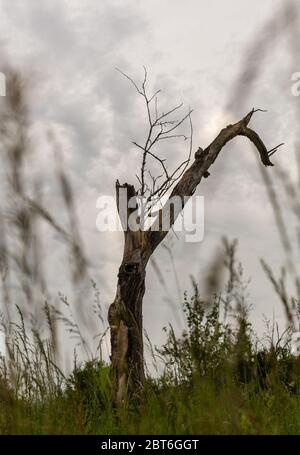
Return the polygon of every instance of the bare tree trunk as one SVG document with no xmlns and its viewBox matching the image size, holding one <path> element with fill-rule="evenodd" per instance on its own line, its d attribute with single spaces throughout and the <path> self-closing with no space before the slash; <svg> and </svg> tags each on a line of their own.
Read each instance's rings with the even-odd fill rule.
<svg viewBox="0 0 300 455">
<path fill-rule="evenodd" d="M 111 356 L 113 379 L 115 390 L 116 403 L 122 403 L 126 397 L 128 392 L 130 394 L 141 389 L 144 379 L 143 338 L 142 306 L 145 289 L 145 266 L 131 258 L 130 261 L 122 261 L 119 271 L 116 297 L 109 310 L 109 321 L 111 333 Z"/>
<path fill-rule="evenodd" d="M 131 396 L 141 390 L 145 378 L 144 369 L 143 342 L 143 330 L 142 307 L 145 290 L 145 281 L 146 267 L 149 257 L 147 245 L 145 241 L 145 232 L 140 231 L 136 232 L 128 230 L 124 230 L 124 235 L 125 241 L 124 246 L 123 259 L 119 269 L 116 296 L 114 302 L 110 305 L 108 317 L 110 327 L 111 339 L 111 352 L 112 374 L 113 383 L 115 391 L 115 400 L 117 404 L 123 403 L 127 395 Z M 116 186 L 117 198 L 117 203 L 119 203 L 119 189 L 124 187 L 128 190 L 127 200 L 136 195 L 133 185 L 119 185 L 118 182 Z M 133 210 L 128 208 L 127 220 Z"/>
</svg>

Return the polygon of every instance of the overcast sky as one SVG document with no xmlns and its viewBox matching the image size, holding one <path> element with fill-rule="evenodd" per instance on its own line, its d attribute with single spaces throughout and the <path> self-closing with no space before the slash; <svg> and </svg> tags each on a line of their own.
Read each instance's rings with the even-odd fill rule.
<svg viewBox="0 0 300 455">
<path fill-rule="evenodd" d="M 223 2 L 216 0 L 151 0 L 113 0 L 97 2 L 90 0 L 0 0 L 0 42 L 10 63 L 20 69 L 29 82 L 30 90 L 32 125 L 31 133 L 46 188 L 52 188 L 51 158 L 45 138 L 51 128 L 62 146 L 65 161 L 76 195 L 78 216 L 87 252 L 93 263 L 91 275 L 97 280 L 103 305 L 108 305 L 114 298 L 117 273 L 122 254 L 122 233 L 99 233 L 96 228 L 96 201 L 101 194 L 114 194 L 115 180 L 134 182 L 141 156 L 130 142 L 144 136 L 146 119 L 142 101 L 127 80 L 116 71 L 116 66 L 140 82 L 143 76 L 143 65 L 147 66 L 149 90 L 162 89 L 162 105 L 172 105 L 182 101 L 193 109 L 194 145 L 206 147 L 223 126 L 241 119 L 252 107 L 268 109 L 268 113 L 257 113 L 251 124 L 260 134 L 270 149 L 283 141 L 285 146 L 274 157 L 274 164 L 279 161 L 295 178 L 294 143 L 297 123 L 295 115 L 300 99 L 291 95 L 291 74 L 300 70 L 300 56 L 297 48 L 291 55 L 291 25 L 284 25 L 283 2 L 278 0 L 227 0 Z M 278 272 L 286 260 L 279 240 L 272 210 L 259 169 L 257 156 L 245 139 L 238 139 L 226 146 L 211 171 L 211 176 L 202 182 L 196 193 L 205 197 L 205 235 L 202 243 L 188 244 L 170 234 L 165 242 L 172 247 L 181 292 L 191 289 L 189 275 L 194 275 L 200 282 L 223 236 L 239 239 L 239 256 L 244 266 L 246 278 L 250 276 L 249 301 L 253 305 L 251 316 L 257 331 L 263 331 L 262 314 L 275 318 L 283 325 L 284 319 L 282 308 L 263 273 L 259 261 L 263 256 Z M 172 265 L 167 251 L 159 247 L 154 255 L 166 280 L 168 292 L 159 282 L 153 268 L 149 265 L 144 308 L 144 324 L 153 343 L 158 344 L 163 340 L 162 327 L 171 321 L 177 328 L 181 317 Z M 53 271 L 49 274 L 54 290 L 66 291 L 61 255 L 57 247 L 46 252 Z M 171 166 L 186 157 L 187 145 L 179 141 L 162 151 Z M 260 70 L 253 84 L 247 87 L 247 78 L 238 83 L 242 69 L 251 72 L 259 62 Z M 49 207 L 60 216 L 61 206 L 56 195 L 50 192 Z M 178 303 L 171 308 L 166 299 L 168 293 Z M 261 32 L 272 19 L 272 26 Z"/>
</svg>

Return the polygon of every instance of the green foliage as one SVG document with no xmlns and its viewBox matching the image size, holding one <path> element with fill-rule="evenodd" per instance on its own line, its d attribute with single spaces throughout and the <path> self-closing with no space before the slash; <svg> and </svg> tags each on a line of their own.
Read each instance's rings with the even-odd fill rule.
<svg viewBox="0 0 300 455">
<path fill-rule="evenodd" d="M 221 308 L 222 300 L 219 296 L 210 304 L 201 299 L 197 287 L 191 299 L 185 294 L 183 305 L 187 329 L 178 337 L 171 326 L 166 330 L 166 343 L 156 351 L 165 369 L 159 377 L 148 377 L 142 399 L 139 404 L 125 406 L 122 411 L 114 409 L 111 390 L 109 366 L 98 360 L 87 361 L 79 366 L 75 363 L 73 372 L 66 378 L 54 363 L 53 353 L 47 339 L 42 339 L 37 333 L 31 334 L 27 333 L 20 314 L 21 322 L 14 324 L 9 343 L 14 361 L 2 359 L 0 387 L 0 434 L 7 434 L 152 434 L 291 434 L 300 432 L 300 359 L 290 354 L 290 332 L 286 331 L 282 336 L 275 337 L 273 326 L 267 325 L 268 331 L 260 348 L 248 319 L 248 311 L 238 310 L 230 322 L 221 321 Z"/>
<path fill-rule="evenodd" d="M 184 297 L 183 310 L 186 317 L 186 322 L 187 328 L 183 333 L 181 338 L 176 338 L 173 328 L 170 326 L 167 336 L 167 343 L 158 351 L 164 359 L 167 373 L 176 383 L 184 381 L 190 381 L 196 372 L 200 376 L 209 376 L 216 377 L 219 371 L 224 367 L 224 363 L 230 353 L 232 345 L 232 332 L 230 326 L 220 323 L 220 314 L 219 301 L 214 302 L 212 308 L 207 311 L 205 302 L 201 300 L 196 286 L 194 294 L 189 302 L 186 292 Z"/>
</svg>

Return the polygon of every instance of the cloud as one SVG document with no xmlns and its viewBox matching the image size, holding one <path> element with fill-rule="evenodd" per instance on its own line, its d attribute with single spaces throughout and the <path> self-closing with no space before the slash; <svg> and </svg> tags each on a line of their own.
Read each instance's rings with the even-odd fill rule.
<svg viewBox="0 0 300 455">
<path fill-rule="evenodd" d="M 130 142 L 145 137 L 145 112 L 140 98 L 128 81 L 116 71 L 116 66 L 140 81 L 142 77 L 142 65 L 146 64 L 149 74 L 149 91 L 162 88 L 162 107 L 182 101 L 194 108 L 194 146 L 206 146 L 223 126 L 238 119 L 254 106 L 270 108 L 269 114 L 257 114 L 253 123 L 271 147 L 284 140 L 297 125 L 292 118 L 295 100 L 291 98 L 288 84 L 284 85 L 285 76 L 279 77 L 283 64 L 271 56 L 267 59 L 268 66 L 254 86 L 250 98 L 238 100 L 235 112 L 224 109 L 245 54 L 244 44 L 255 36 L 258 27 L 274 13 L 274 1 L 266 0 L 263 5 L 257 0 L 248 5 L 235 0 L 224 2 L 170 2 L 107 1 L 95 2 L 88 0 L 28 2 L 2 0 L 0 24 L 7 54 L 31 79 L 32 136 L 40 153 L 40 164 L 36 163 L 47 185 L 49 204 L 60 217 L 63 210 L 52 170 L 52 152 L 44 139 L 49 128 L 53 130 L 63 149 L 68 172 L 72 180 L 82 232 L 106 303 L 112 300 L 122 249 L 122 236 L 118 233 L 101 235 L 96 229 L 96 200 L 101 193 L 114 194 L 114 180 L 133 181 L 140 164 L 140 155 Z M 196 190 L 206 198 L 206 235 L 203 243 L 196 246 L 174 241 L 174 255 L 182 290 L 189 287 L 189 273 L 200 277 L 222 234 L 240 237 L 241 254 L 245 263 L 250 263 L 248 272 L 253 278 L 256 302 L 266 300 L 267 292 L 258 292 L 266 286 L 255 258 L 261 254 L 279 262 L 284 259 L 279 250 L 273 215 L 257 167 L 257 156 L 246 140 L 240 139 L 228 144 L 213 167 L 210 177 Z M 168 305 L 162 303 L 166 291 L 159 286 L 154 270 L 149 267 L 147 292 L 145 299 L 145 323 L 156 344 L 161 339 L 160 328 L 174 316 Z M 159 248 L 155 255 L 163 273 L 167 273 L 171 297 L 178 300 L 169 257 Z M 186 144 L 175 143 L 163 147 L 161 153 L 172 167 L 186 155 Z M 152 305 L 159 306 L 159 321 L 153 319 Z M 285 42 L 278 44 L 282 62 L 285 58 Z M 57 247 L 51 253 L 51 264 L 57 264 Z M 257 321 L 260 317 L 262 305 L 253 310 Z M 284 160 L 289 166 L 289 149 Z M 52 271 L 53 284 L 57 278 Z"/>
</svg>

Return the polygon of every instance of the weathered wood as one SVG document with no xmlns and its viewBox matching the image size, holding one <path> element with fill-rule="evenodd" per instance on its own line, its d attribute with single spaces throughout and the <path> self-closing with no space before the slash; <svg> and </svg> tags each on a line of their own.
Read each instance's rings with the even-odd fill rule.
<svg viewBox="0 0 300 455">
<path fill-rule="evenodd" d="M 256 111 L 254 109 L 238 122 L 232 125 L 229 125 L 220 131 L 218 135 L 206 149 L 199 149 L 195 154 L 195 160 L 183 175 L 171 192 L 170 198 L 178 196 L 182 199 L 182 207 L 184 207 L 188 197 L 192 196 L 201 181 L 202 177 L 206 178 L 210 175 L 209 170 L 223 148 L 228 142 L 238 136 L 245 136 L 255 145 L 259 153 L 261 162 L 266 166 L 274 166 L 269 158 L 269 152 L 258 134 L 253 130 L 248 127 L 249 122 Z M 161 231 L 155 228 L 154 230 L 148 232 L 149 241 L 152 251 L 159 245 L 166 235 L 167 231 Z M 172 218 L 171 212 L 171 227 L 176 220 L 177 214 Z M 276 149 L 275 147 L 272 151 Z"/>
<path fill-rule="evenodd" d="M 116 296 L 109 309 L 108 319 L 110 324 L 111 346 L 112 377 L 115 390 L 115 397 L 118 404 L 123 403 L 130 389 L 130 394 L 141 389 L 144 381 L 143 334 L 142 307 L 143 299 L 145 291 L 145 284 L 146 266 L 150 256 L 145 241 L 145 232 L 140 231 L 134 232 L 127 228 L 127 222 L 129 217 L 136 207 L 128 208 L 128 203 L 129 199 L 136 196 L 136 192 L 133 186 L 128 184 L 120 185 L 117 180 L 116 189 L 116 197 L 119 210 L 120 189 L 124 188 L 127 190 L 127 212 L 126 219 L 122 221 L 124 232 L 124 249 L 122 262 L 119 269 Z"/>
</svg>

